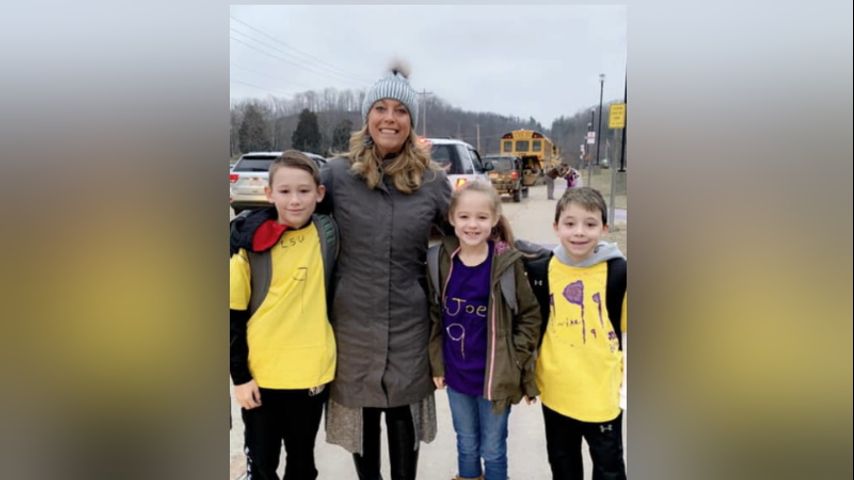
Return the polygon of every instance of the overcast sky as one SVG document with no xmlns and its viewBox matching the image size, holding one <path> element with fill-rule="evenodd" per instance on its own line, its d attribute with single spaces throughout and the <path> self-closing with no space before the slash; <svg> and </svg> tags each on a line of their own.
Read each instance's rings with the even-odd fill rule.
<svg viewBox="0 0 854 480">
<path fill-rule="evenodd" d="M 403 58 L 411 67 L 410 83 L 417 90 L 425 90 L 464 110 L 534 118 L 548 129 L 555 118 L 570 115 L 599 102 L 599 73 L 605 73 L 604 101 L 623 99 L 626 59 L 626 7 L 617 6 L 532 5 L 528 6 L 486 5 L 281 5 L 277 6 L 232 6 L 230 25 L 230 84 L 232 101 L 248 98 L 285 97 L 307 90 L 366 88 L 386 72 L 393 58 Z"/>
</svg>

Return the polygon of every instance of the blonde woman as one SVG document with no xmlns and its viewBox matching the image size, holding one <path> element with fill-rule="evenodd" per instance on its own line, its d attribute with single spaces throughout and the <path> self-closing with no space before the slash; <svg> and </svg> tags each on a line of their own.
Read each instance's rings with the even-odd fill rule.
<svg viewBox="0 0 854 480">
<path fill-rule="evenodd" d="M 426 289 L 425 255 L 431 226 L 445 224 L 451 188 L 445 174 L 430 161 L 429 150 L 420 145 L 414 132 L 418 110 L 417 97 L 402 67 L 396 66 L 368 90 L 362 106 L 363 127 L 351 136 L 349 153 L 330 161 L 322 176 L 327 192 L 322 209 L 332 213 L 340 228 L 341 238 L 331 311 L 338 351 L 338 366 L 327 412 L 327 440 L 352 452 L 359 480 L 380 480 L 380 416 L 385 415 L 392 480 L 415 479 L 419 442 L 430 442 L 435 436 L 436 424 L 432 382 L 428 360 L 429 322 Z"/>
</svg>

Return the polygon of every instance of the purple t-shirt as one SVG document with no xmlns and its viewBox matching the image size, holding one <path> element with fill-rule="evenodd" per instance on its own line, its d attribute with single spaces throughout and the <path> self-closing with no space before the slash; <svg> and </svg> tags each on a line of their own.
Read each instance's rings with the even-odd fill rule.
<svg viewBox="0 0 854 480">
<path fill-rule="evenodd" d="M 483 392 L 487 344 L 487 310 L 490 292 L 491 269 L 493 245 L 490 241 L 488 258 L 477 266 L 470 267 L 463 264 L 457 255 L 453 260 L 453 267 L 446 291 L 443 308 L 443 356 L 445 368 L 445 383 L 456 391 L 473 396 L 481 396 Z"/>
</svg>

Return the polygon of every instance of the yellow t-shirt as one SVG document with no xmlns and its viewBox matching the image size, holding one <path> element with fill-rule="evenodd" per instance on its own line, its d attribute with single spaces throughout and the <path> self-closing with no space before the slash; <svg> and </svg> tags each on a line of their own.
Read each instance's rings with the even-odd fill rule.
<svg viewBox="0 0 854 480">
<path fill-rule="evenodd" d="M 606 308 L 607 263 L 603 262 L 591 267 L 582 268 L 569 266 L 552 257 L 548 269 L 550 292 L 553 302 L 536 369 L 536 379 L 543 404 L 561 414 L 584 422 L 605 422 L 615 419 L 620 413 L 619 399 L 622 376 L 622 354 Z M 622 322 L 626 322 L 624 298 Z"/>
<path fill-rule="evenodd" d="M 269 290 L 264 300 L 249 320 L 247 327 L 247 339 L 249 350 L 249 368 L 253 378 L 260 387 L 275 389 L 299 389 L 313 387 L 333 381 L 336 364 L 335 340 L 327 315 L 324 272 L 317 229 L 312 222 L 306 228 L 286 231 L 271 251 L 272 270 Z M 250 298 L 250 266 L 246 250 L 241 250 L 230 259 L 230 309 L 247 310 Z"/>
</svg>

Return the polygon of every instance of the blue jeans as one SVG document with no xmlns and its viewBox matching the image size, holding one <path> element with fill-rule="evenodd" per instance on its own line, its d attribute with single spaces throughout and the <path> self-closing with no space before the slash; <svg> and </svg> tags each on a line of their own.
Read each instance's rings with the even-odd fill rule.
<svg viewBox="0 0 854 480">
<path fill-rule="evenodd" d="M 459 476 L 466 478 L 476 478 L 481 476 L 481 457 L 485 468 L 485 480 L 507 480 L 507 454 L 506 441 L 508 432 L 507 425 L 510 410 L 509 406 L 504 412 L 496 414 L 492 410 L 491 402 L 481 397 L 476 397 L 457 392 L 448 386 L 447 391 L 457 442 Z"/>
</svg>

